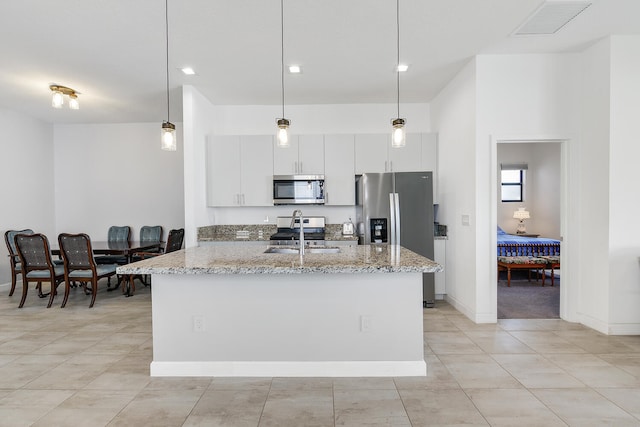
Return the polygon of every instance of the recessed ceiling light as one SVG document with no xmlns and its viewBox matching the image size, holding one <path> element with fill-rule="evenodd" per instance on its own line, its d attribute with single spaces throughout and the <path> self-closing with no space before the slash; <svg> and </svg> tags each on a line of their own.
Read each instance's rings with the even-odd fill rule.
<svg viewBox="0 0 640 427">
<path fill-rule="evenodd" d="M 289 73 L 294 74 L 301 73 L 302 71 L 301 66 L 297 65 L 291 65 L 288 67 Z"/>
<path fill-rule="evenodd" d="M 194 75 L 196 74 L 192 67 L 185 67 L 180 70 L 186 75 Z"/>
<path fill-rule="evenodd" d="M 410 65 L 403 64 L 399 64 L 396 69 L 397 72 L 406 72 L 408 70 L 409 66 Z"/>
</svg>

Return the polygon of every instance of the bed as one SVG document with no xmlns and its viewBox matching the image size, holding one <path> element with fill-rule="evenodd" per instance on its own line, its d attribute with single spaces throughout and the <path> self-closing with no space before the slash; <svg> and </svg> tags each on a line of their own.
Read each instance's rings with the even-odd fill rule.
<svg viewBox="0 0 640 427">
<path fill-rule="evenodd" d="M 508 234 L 498 226 L 497 233 L 497 256 L 560 256 L 560 241 L 548 238 L 534 238 Z"/>
</svg>

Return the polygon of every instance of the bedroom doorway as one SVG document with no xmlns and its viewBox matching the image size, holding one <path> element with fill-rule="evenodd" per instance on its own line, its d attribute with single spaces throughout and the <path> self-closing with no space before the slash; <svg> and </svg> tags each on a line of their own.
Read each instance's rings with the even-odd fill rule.
<svg viewBox="0 0 640 427">
<path fill-rule="evenodd" d="M 561 187 L 563 179 L 562 162 L 562 140 L 506 140 L 497 142 L 496 149 L 497 181 L 496 214 L 497 231 L 504 234 L 497 236 L 498 240 L 508 240 L 520 230 L 520 235 L 514 239 L 530 239 L 531 245 L 540 245 L 548 239 L 561 241 L 562 208 L 563 204 Z M 551 286 L 551 269 L 541 270 L 522 269 L 512 269 L 510 286 L 508 286 L 507 271 L 497 271 L 496 309 L 498 319 L 538 318 L 543 319 L 560 318 L 562 275 L 559 269 L 553 271 L 554 286 Z M 523 210 L 528 213 L 528 218 L 521 220 L 514 217 L 521 216 Z M 528 241 L 517 244 L 528 245 Z M 544 275 L 545 286 L 542 285 Z"/>
</svg>

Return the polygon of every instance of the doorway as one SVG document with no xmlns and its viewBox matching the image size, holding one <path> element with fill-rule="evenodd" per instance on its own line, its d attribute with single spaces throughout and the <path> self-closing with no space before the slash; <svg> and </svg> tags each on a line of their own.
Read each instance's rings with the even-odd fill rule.
<svg viewBox="0 0 640 427">
<path fill-rule="evenodd" d="M 514 212 L 524 208 L 529 214 L 529 218 L 524 220 L 525 232 L 532 240 L 545 238 L 561 241 L 564 206 L 564 196 L 566 153 L 565 141 L 558 139 L 511 139 L 507 140 L 494 140 L 496 174 L 493 204 L 496 232 L 503 229 L 507 239 L 515 233 L 521 221 L 514 218 Z M 566 292 L 560 271 L 553 271 L 555 285 L 551 288 L 551 269 L 531 271 L 531 278 L 527 269 L 512 270 L 511 286 L 507 286 L 507 272 L 496 272 L 496 313 L 498 319 L 511 318 L 561 318 L 562 297 Z M 514 169 L 515 165 L 522 170 L 522 198 L 510 201 L 502 201 L 502 169 Z M 542 275 L 546 285 L 542 288 Z"/>
</svg>

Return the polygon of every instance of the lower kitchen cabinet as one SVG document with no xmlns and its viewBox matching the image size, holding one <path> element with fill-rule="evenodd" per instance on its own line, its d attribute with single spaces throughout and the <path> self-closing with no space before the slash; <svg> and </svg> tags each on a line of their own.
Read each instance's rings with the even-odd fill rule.
<svg viewBox="0 0 640 427">
<path fill-rule="evenodd" d="M 444 271 L 434 273 L 435 277 L 435 289 L 436 299 L 443 299 L 446 292 L 446 243 L 446 239 L 434 239 L 434 261 L 443 266 L 445 269 Z"/>
</svg>

